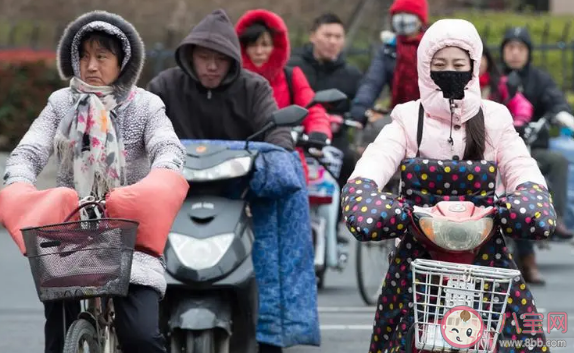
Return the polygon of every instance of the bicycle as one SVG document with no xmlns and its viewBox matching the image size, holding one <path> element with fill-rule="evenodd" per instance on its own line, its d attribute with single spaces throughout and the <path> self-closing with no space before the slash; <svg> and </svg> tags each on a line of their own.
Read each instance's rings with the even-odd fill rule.
<svg viewBox="0 0 574 353">
<path fill-rule="evenodd" d="M 377 242 L 356 242 L 356 273 L 358 286 L 360 295 L 365 304 L 372 306 L 376 305 L 381 292 L 385 274 L 388 270 L 390 253 L 395 250 L 395 239 L 390 239 Z M 353 143 L 358 154 L 362 154 L 367 145 L 373 141 L 380 132 L 384 126 L 390 123 L 389 110 L 373 109 L 368 111 L 368 122 L 364 129 L 358 131 L 362 132 L 356 135 Z M 388 184 L 385 189 L 394 194 L 398 195 L 400 178 L 397 174 Z M 367 275 L 374 270 L 374 276 Z"/>
<path fill-rule="evenodd" d="M 65 332 L 65 340 L 63 353 L 85 352 L 87 346 L 89 353 L 120 353 L 114 323 L 113 297 L 125 297 L 128 293 L 131 271 L 132 259 L 139 223 L 130 220 L 106 217 L 105 202 L 89 197 L 80 201 L 80 205 L 61 223 L 22 229 L 26 251 L 35 285 L 40 301 L 83 300 L 81 313 Z M 77 213 L 80 213 L 80 221 L 70 221 Z"/>
</svg>

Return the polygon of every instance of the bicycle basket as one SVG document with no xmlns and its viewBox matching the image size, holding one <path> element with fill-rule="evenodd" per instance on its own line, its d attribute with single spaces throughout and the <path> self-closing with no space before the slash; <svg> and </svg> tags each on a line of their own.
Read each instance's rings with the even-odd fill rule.
<svg viewBox="0 0 574 353">
<path fill-rule="evenodd" d="M 131 273 L 132 258 L 136 240 L 138 222 L 120 219 L 102 218 L 102 219 L 68 222 L 31 228 L 22 229 L 27 254 L 39 299 L 43 302 L 48 301 L 67 299 L 84 299 L 102 296 L 127 296 Z"/>
<path fill-rule="evenodd" d="M 493 267 L 487 267 L 420 259 L 416 259 L 411 264 L 413 279 L 412 285 L 414 308 L 414 335 L 416 349 L 432 352 L 448 352 L 491 353 L 495 350 L 499 335 L 503 328 L 506 312 L 506 307 L 513 280 L 520 279 L 520 271 Z M 459 332 L 463 332 L 458 339 L 452 339 L 454 334 L 451 328 L 457 328 Z"/>
</svg>

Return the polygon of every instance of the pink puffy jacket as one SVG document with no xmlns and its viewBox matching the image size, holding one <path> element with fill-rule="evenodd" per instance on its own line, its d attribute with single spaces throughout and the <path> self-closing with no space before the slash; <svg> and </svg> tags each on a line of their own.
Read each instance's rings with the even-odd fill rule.
<svg viewBox="0 0 574 353">
<path fill-rule="evenodd" d="M 464 125 L 476 115 L 481 107 L 484 113 L 487 143 L 484 155 L 486 159 L 497 163 L 499 170 L 499 181 L 497 185 L 497 192 L 514 191 L 517 186 L 526 182 L 533 182 L 546 186 L 545 180 L 538 168 L 536 161 L 532 159 L 524 143 L 513 126 L 513 119 L 509 111 L 504 105 L 482 99 L 479 81 L 479 65 L 482 54 L 482 40 L 473 25 L 463 20 L 449 20 L 451 23 L 438 21 L 434 26 L 434 30 L 427 33 L 418 47 L 418 71 L 421 99 L 396 106 L 391 114 L 393 121 L 384 127 L 374 142 L 368 146 L 349 179 L 360 178 L 370 179 L 376 182 L 379 188 L 384 187 L 395 173 L 404 158 L 415 158 L 417 150 L 417 124 L 419 105 L 421 101 L 425 109 L 424 131 L 420 150 L 422 158 L 451 159 L 453 155 L 464 156 L 466 134 Z M 471 59 L 475 62 L 473 76 L 466 88 L 464 99 L 456 102 L 453 133 L 454 147 L 448 141 L 451 122 L 449 104 L 430 76 L 430 64 L 435 52 L 447 46 L 456 46 L 469 52 Z M 458 21 L 457 27 L 452 25 L 452 21 Z"/>
</svg>

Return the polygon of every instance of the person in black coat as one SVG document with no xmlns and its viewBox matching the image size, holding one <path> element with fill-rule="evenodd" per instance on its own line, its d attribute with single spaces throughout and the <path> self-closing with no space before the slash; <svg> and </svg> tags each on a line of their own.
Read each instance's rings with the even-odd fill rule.
<svg viewBox="0 0 574 353">
<path fill-rule="evenodd" d="M 326 110 L 330 114 L 343 116 L 351 110 L 351 102 L 355 97 L 363 76 L 359 69 L 349 64 L 342 53 L 345 42 L 345 29 L 342 21 L 337 15 L 330 13 L 320 15 L 315 19 L 311 30 L 310 43 L 305 45 L 301 54 L 293 56 L 287 65 L 293 67 L 298 67 L 302 69 L 311 87 L 315 92 L 335 88 L 347 94 L 348 100 Z M 358 157 L 350 148 L 350 143 L 344 127 L 338 131 L 333 133 L 332 145 L 344 152 L 344 159 L 338 182 L 341 188 L 345 185 L 354 168 Z"/>
<path fill-rule="evenodd" d="M 550 118 L 550 122 L 566 126 L 572 129 L 574 125 L 574 118 L 571 113 L 571 109 L 564 96 L 549 74 L 532 65 L 532 42 L 530 34 L 526 28 L 517 27 L 508 29 L 501 44 L 501 54 L 504 72 L 507 76 L 514 71 L 519 74 L 521 82 L 519 90 L 534 105 L 534 113 L 532 121 L 537 121 L 544 116 Z M 558 218 L 555 236 L 562 239 L 571 239 L 574 235 L 565 226 L 562 219 L 566 211 L 567 183 L 568 179 L 568 160 L 560 153 L 548 149 L 550 136 L 542 133 L 532 146 L 531 154 L 539 164 L 541 171 L 549 181 Z M 528 241 L 517 241 L 518 260 L 522 265 L 524 278 L 528 282 L 541 285 L 545 282 L 537 271 L 533 243 Z"/>
</svg>

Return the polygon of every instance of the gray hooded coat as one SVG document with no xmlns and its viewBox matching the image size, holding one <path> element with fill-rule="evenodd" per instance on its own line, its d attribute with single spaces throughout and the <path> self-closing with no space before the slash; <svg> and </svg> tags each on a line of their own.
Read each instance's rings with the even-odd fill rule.
<svg viewBox="0 0 574 353">
<path fill-rule="evenodd" d="M 126 151 L 126 174 L 128 186 L 146 177 L 152 168 L 164 168 L 181 171 L 183 165 L 185 150 L 177 138 L 172 125 L 165 113 L 165 105 L 159 97 L 140 88 L 136 88 L 136 95 L 130 103 L 119 108 L 117 118 L 118 134 L 123 140 Z M 64 88 L 53 93 L 49 98 L 47 104 L 13 152 L 7 162 L 4 178 L 5 186 L 19 181 L 35 184 L 38 176 L 47 163 L 54 150 L 54 138 L 60 122 L 73 108 L 73 96 L 70 88 Z M 85 26 L 95 21 L 105 22 L 105 32 L 118 36 L 118 29 L 129 42 L 131 55 L 117 79 L 112 85 L 118 93 L 130 90 L 136 83 L 142 69 L 145 57 L 144 45 L 138 33 L 132 25 L 119 16 L 101 11 L 95 11 L 86 14 L 73 21 L 65 30 L 58 46 L 58 68 L 62 79 L 68 80 L 74 76 L 74 66 L 77 72 L 79 63 L 74 61 L 72 53 L 79 40 L 74 41 L 75 35 Z M 135 251 L 133 260 L 131 278 L 131 283 L 153 287 L 163 294 L 165 290 L 164 267 L 159 259 L 150 255 Z M 74 188 L 73 175 L 60 166 L 57 178 L 57 186 Z"/>
</svg>

